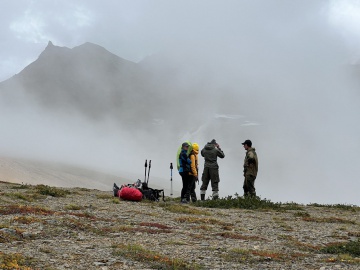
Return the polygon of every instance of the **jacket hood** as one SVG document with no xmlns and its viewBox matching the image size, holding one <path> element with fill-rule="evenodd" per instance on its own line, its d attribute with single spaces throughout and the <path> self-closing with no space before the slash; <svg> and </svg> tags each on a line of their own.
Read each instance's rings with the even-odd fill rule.
<svg viewBox="0 0 360 270">
<path fill-rule="evenodd" d="M 205 147 L 206 150 L 211 150 L 215 148 L 215 145 L 211 143 L 207 143 Z"/>
<path fill-rule="evenodd" d="M 247 151 L 247 152 L 251 151 L 255 151 L 255 148 L 250 147 Z"/>
<path fill-rule="evenodd" d="M 192 152 L 193 153 L 196 155 L 200 154 L 199 153 L 199 150 L 197 150 L 193 149 Z"/>
</svg>

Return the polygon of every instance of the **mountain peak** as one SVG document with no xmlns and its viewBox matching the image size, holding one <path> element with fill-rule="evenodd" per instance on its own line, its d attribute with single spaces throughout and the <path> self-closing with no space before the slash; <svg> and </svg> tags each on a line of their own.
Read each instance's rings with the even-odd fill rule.
<svg viewBox="0 0 360 270">
<path fill-rule="evenodd" d="M 51 50 L 56 47 L 52 42 L 53 41 L 49 41 L 47 46 L 46 46 L 45 50 Z"/>
</svg>

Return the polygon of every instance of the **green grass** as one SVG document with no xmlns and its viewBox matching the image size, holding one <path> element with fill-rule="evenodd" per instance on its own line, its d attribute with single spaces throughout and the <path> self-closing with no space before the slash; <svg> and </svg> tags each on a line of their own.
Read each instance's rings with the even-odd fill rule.
<svg viewBox="0 0 360 270">
<path fill-rule="evenodd" d="M 204 224 L 215 225 L 226 226 L 230 226 L 233 224 L 225 222 L 224 221 L 213 218 L 198 217 L 190 216 L 183 216 L 175 218 L 175 222 L 176 221 L 180 223 L 189 223 Z"/>
<path fill-rule="evenodd" d="M 84 209 L 84 207 L 79 205 L 72 204 L 68 204 L 70 205 L 65 206 L 65 209 L 68 210 L 80 210 Z"/>
<path fill-rule="evenodd" d="M 112 199 L 115 197 L 113 195 L 107 194 L 98 194 L 96 195 L 97 199 Z"/>
<path fill-rule="evenodd" d="M 344 243 L 336 243 L 330 244 L 326 247 L 322 248 L 320 251 L 324 253 L 333 254 L 348 254 L 356 257 L 360 257 L 360 240 L 356 240 L 358 241 L 352 241 Z"/>
<path fill-rule="evenodd" d="M 213 200 L 197 201 L 194 205 L 199 207 L 218 208 L 223 208 L 227 209 L 231 208 L 252 209 L 263 209 L 270 210 L 270 209 L 278 211 L 289 210 L 302 210 L 302 208 L 299 204 L 293 203 L 282 203 L 278 202 L 274 203 L 269 200 L 256 197 L 248 197 L 244 198 L 239 196 L 236 193 L 235 196 L 229 196 L 221 199 Z"/>
<path fill-rule="evenodd" d="M 16 192 L 12 193 L 7 193 L 5 194 L 6 196 L 14 199 L 18 199 L 23 200 L 29 202 L 33 202 L 35 200 L 44 199 L 45 197 L 46 196 L 42 195 L 35 193 L 36 194 L 29 192 L 22 192 L 24 193 L 19 192 Z"/>
<path fill-rule="evenodd" d="M 293 216 L 298 217 L 310 217 L 310 214 L 306 212 L 302 211 L 299 211 L 293 214 L 295 215 Z"/>
<path fill-rule="evenodd" d="M 211 213 L 205 210 L 198 209 L 183 205 L 177 204 L 169 204 L 164 206 L 164 210 L 174 213 L 188 214 L 197 215 L 201 215 L 210 216 L 211 214 Z"/>
<path fill-rule="evenodd" d="M 302 221 L 303 220 L 307 222 L 325 223 L 338 223 L 347 224 L 351 224 L 355 225 L 357 223 L 354 221 L 336 217 L 321 217 L 323 218 L 312 217 L 308 216 L 310 217 L 302 217 Z"/>
<path fill-rule="evenodd" d="M 360 211 L 360 207 L 355 205 L 343 204 L 325 204 L 312 203 L 307 205 L 308 206 L 317 207 L 328 208 L 332 208 L 344 210 L 355 212 Z"/>
<path fill-rule="evenodd" d="M 25 184 L 16 184 L 10 188 L 13 189 L 17 189 L 15 190 L 22 189 L 27 189 L 31 188 L 31 185 Z"/>
<path fill-rule="evenodd" d="M 148 267 L 152 269 L 173 270 L 199 270 L 204 268 L 197 264 L 187 262 L 181 259 L 168 257 L 163 255 L 146 249 L 142 246 L 137 244 L 131 244 L 125 245 L 122 244 L 113 246 L 114 250 L 114 255 L 122 257 L 144 263 Z"/>
<path fill-rule="evenodd" d="M 228 261 L 232 261 L 240 263 L 254 263 L 265 260 L 282 261 L 296 260 L 301 258 L 306 257 L 306 254 L 300 253 L 283 253 L 278 251 L 266 250 L 254 250 L 240 249 L 237 248 L 229 250 L 226 254 L 222 255 L 224 259 Z"/>
<path fill-rule="evenodd" d="M 45 185 L 37 185 L 36 187 L 35 185 L 36 192 L 42 195 L 45 195 L 55 197 L 66 197 L 66 195 L 70 194 L 70 192 L 66 190 L 54 187 L 52 187 Z"/>
</svg>

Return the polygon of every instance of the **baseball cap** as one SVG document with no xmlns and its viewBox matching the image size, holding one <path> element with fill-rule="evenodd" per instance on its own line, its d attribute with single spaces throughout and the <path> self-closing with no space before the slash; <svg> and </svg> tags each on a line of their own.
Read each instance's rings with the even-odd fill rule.
<svg viewBox="0 0 360 270">
<path fill-rule="evenodd" d="M 246 145 L 245 144 L 251 147 L 252 145 L 252 144 L 251 140 L 244 140 L 246 141 L 242 143 L 242 145 Z"/>
</svg>

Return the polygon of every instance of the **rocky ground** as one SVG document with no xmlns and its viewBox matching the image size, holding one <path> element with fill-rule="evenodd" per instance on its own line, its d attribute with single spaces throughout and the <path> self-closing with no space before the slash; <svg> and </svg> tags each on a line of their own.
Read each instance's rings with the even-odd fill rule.
<svg viewBox="0 0 360 270">
<path fill-rule="evenodd" d="M 138 203 L 122 201 L 112 196 L 112 192 L 75 188 L 65 189 L 14 184 L 2 182 L 0 186 L 0 269 L 192 269 L 360 269 L 360 258 L 350 254 L 327 254 L 323 249 L 338 243 L 358 242 L 360 235 L 360 210 L 356 207 L 340 207 L 300 206 L 278 209 L 254 210 L 205 208 L 192 205 L 181 205 L 172 199 L 165 202 L 142 202 Z"/>
</svg>

